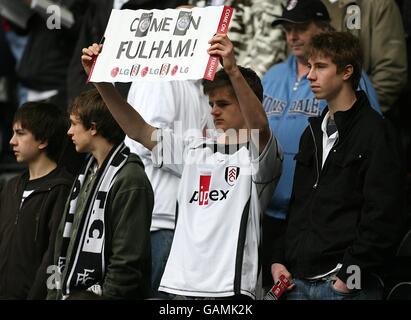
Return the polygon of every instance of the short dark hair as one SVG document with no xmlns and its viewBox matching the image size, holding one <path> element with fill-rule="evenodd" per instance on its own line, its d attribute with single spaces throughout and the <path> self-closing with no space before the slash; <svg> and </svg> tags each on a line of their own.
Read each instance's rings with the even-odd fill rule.
<svg viewBox="0 0 411 320">
<path fill-rule="evenodd" d="M 325 32 L 314 36 L 311 40 L 310 48 L 307 54 L 307 58 L 317 55 L 323 55 L 330 58 L 333 63 L 337 65 L 337 73 L 341 73 L 347 65 L 353 65 L 353 73 L 350 79 L 353 89 L 356 90 L 360 82 L 362 70 L 362 56 L 360 44 L 358 38 L 347 32 Z"/>
<path fill-rule="evenodd" d="M 46 155 L 52 160 L 57 162 L 61 153 L 63 144 L 62 143 L 66 137 L 66 134 L 68 126 L 68 118 L 56 105 L 45 102 L 27 102 L 20 107 L 15 113 L 13 123 L 20 122 L 22 128 L 31 132 L 37 141 L 45 142 L 49 143 L 45 149 Z"/>
<path fill-rule="evenodd" d="M 88 91 L 83 92 L 75 98 L 68 110 L 69 113 L 79 117 L 83 125 L 86 129 L 90 129 L 94 123 L 96 129 L 99 134 L 112 144 L 116 145 L 122 142 L 125 137 L 125 133 L 120 127 L 114 119 L 96 88 Z"/>
<path fill-rule="evenodd" d="M 224 69 L 220 69 L 220 70 L 216 72 L 215 76 L 213 81 L 203 79 L 203 88 L 204 94 L 208 94 L 215 89 L 228 86 L 232 88 L 232 85 L 228 75 Z M 258 76 L 253 70 L 249 68 L 245 68 L 241 66 L 237 66 L 250 87 L 253 91 L 261 103 L 263 99 L 263 89 L 260 78 Z"/>
</svg>

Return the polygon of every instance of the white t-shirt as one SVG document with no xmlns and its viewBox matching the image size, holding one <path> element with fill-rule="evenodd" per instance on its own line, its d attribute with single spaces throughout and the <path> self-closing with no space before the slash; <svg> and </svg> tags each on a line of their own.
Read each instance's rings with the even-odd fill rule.
<svg viewBox="0 0 411 320">
<path fill-rule="evenodd" d="M 26 198 L 30 196 L 34 191 L 35 190 L 32 189 L 28 190 L 24 190 L 23 193 L 21 201 L 20 208 L 21 208 Z"/>
<path fill-rule="evenodd" d="M 201 135 L 201 129 L 207 126 L 211 127 L 210 116 L 210 108 L 208 102 L 208 98 L 203 94 L 201 82 L 191 81 L 146 82 L 136 82 L 132 83 L 128 96 L 128 102 L 137 110 L 147 123 L 158 128 L 172 128 L 178 135 L 182 135 L 189 129 L 196 129 L 198 135 Z M 162 229 L 174 229 L 176 205 L 177 193 L 180 177 L 174 173 L 161 170 L 153 167 L 151 156 L 151 152 L 139 143 L 126 136 L 125 142 L 132 152 L 140 156 L 144 164 L 146 173 L 152 185 L 155 197 L 151 227 L 151 231 Z"/>
<path fill-rule="evenodd" d="M 153 162 L 162 168 L 174 171 L 182 174 L 178 197 L 178 211 L 177 222 L 171 250 L 161 282 L 159 290 L 178 295 L 204 297 L 225 297 L 241 294 L 254 298 L 258 272 L 258 251 L 260 240 L 260 217 L 270 199 L 281 172 L 281 155 L 277 148 L 276 140 L 272 135 L 264 151 L 259 155 L 245 144 L 233 148 L 232 152 L 225 151 L 224 145 L 216 145 L 212 139 L 193 139 L 189 142 L 180 143 L 169 130 L 157 130 L 163 139 L 153 150 Z M 176 153 L 183 154 L 184 164 L 166 162 L 166 156 Z"/>
<path fill-rule="evenodd" d="M 328 137 L 327 130 L 327 124 L 330 117 L 330 112 L 327 112 L 327 113 L 324 118 L 321 125 L 321 129 L 323 132 L 323 144 L 322 163 L 322 167 L 323 167 L 328 156 L 334 145 L 338 139 L 339 135 L 338 131 L 335 132 L 329 136 Z"/>
</svg>

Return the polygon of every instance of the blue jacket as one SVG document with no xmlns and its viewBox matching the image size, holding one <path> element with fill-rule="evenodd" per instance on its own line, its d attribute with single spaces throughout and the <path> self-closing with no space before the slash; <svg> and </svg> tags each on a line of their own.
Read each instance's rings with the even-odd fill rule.
<svg viewBox="0 0 411 320">
<path fill-rule="evenodd" d="M 326 100 L 317 100 L 311 90 L 309 81 L 305 75 L 298 82 L 297 75 L 297 61 L 295 55 L 290 55 L 286 61 L 270 68 L 263 78 L 264 98 L 263 105 L 267 115 L 271 129 L 281 145 L 284 153 L 283 168 L 281 177 L 267 209 L 265 213 L 269 216 L 281 219 L 285 219 L 288 210 L 292 187 L 295 168 L 295 162 L 294 157 L 298 150 L 299 141 L 303 132 L 308 125 L 308 117 L 320 116 L 326 105 Z M 372 107 L 381 114 L 380 108 L 375 91 L 365 72 L 363 72 L 359 87 L 361 90 L 365 91 Z"/>
</svg>

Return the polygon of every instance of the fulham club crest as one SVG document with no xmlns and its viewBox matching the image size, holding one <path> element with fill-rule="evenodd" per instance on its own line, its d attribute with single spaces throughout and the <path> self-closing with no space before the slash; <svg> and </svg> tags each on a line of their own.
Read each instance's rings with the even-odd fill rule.
<svg viewBox="0 0 411 320">
<path fill-rule="evenodd" d="M 225 179 L 227 183 L 231 186 L 233 186 L 238 177 L 240 172 L 240 168 L 235 166 L 230 166 L 225 169 Z"/>
</svg>

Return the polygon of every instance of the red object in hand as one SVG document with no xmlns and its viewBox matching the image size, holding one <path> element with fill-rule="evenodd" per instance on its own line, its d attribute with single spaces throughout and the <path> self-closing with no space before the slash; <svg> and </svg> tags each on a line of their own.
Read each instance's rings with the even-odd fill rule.
<svg viewBox="0 0 411 320">
<path fill-rule="evenodd" d="M 1 27 L 4 31 L 5 32 L 9 32 L 11 29 L 10 25 L 5 19 L 1 19 L 1 18 L 0 16 Z"/>
<path fill-rule="evenodd" d="M 279 300 L 279 299 L 291 284 L 291 282 L 283 275 L 281 275 L 279 279 L 275 285 L 269 291 L 264 298 L 264 300 Z"/>
</svg>

